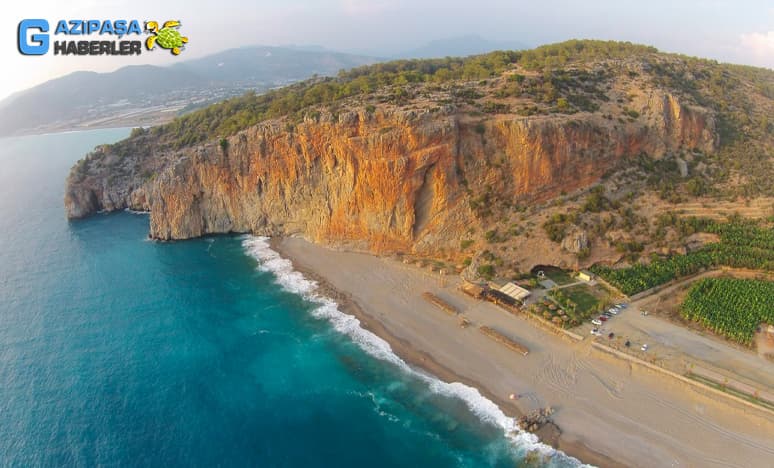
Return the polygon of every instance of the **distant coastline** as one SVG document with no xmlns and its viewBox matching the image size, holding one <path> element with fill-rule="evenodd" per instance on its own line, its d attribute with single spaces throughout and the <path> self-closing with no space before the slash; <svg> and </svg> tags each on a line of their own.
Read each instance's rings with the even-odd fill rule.
<svg viewBox="0 0 774 468">
<path fill-rule="evenodd" d="M 0 135 L 0 139 L 30 136 L 37 136 L 77 132 L 83 132 L 97 130 L 142 127 L 147 127 L 164 124 L 172 120 L 174 116 L 155 121 L 151 121 L 140 119 L 126 119 L 116 118 L 104 123 L 86 122 L 75 124 L 70 124 L 52 125 L 41 128 L 31 129 L 27 129 L 9 134 Z"/>
</svg>

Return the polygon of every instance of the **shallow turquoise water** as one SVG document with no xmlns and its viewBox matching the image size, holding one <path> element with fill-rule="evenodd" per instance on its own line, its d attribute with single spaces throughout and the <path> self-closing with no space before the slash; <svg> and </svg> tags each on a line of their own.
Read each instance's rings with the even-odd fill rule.
<svg viewBox="0 0 774 468">
<path fill-rule="evenodd" d="M 0 140 L 0 430 L 0 466 L 281 466 L 285 467 L 474 466 L 518 466 L 524 450 L 534 445 L 504 436 L 502 414 L 470 388 L 443 384 L 410 370 L 386 350 L 384 343 L 359 329 L 352 319 L 337 312 L 334 304 L 309 298 L 310 283 L 282 269 L 260 239 L 226 236 L 171 243 L 147 242 L 148 217 L 123 212 L 67 223 L 62 206 L 64 179 L 71 164 L 96 145 L 123 138 L 129 130 L 120 129 L 5 139 Z M 557 456 L 549 464 L 568 464 Z"/>
</svg>

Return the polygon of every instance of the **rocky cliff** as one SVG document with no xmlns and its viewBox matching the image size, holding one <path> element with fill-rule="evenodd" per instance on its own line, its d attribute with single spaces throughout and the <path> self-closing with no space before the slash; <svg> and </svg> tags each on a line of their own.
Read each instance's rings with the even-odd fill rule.
<svg viewBox="0 0 774 468">
<path fill-rule="evenodd" d="M 159 239 L 184 239 L 211 233 L 248 232 L 274 235 L 300 233 L 317 242 L 346 245 L 379 252 L 398 251 L 457 258 L 461 237 L 486 223 L 474 211 L 481 208 L 471 201 L 480 193 L 527 203 L 584 187 L 631 157 L 646 154 L 654 158 L 689 147 L 712 153 L 717 143 L 713 114 L 705 109 L 681 104 L 674 96 L 664 93 L 645 97 L 640 108 L 643 118 L 625 123 L 613 122 L 598 113 L 527 117 L 500 115 L 483 119 L 472 117 L 451 105 L 440 109 L 407 109 L 385 106 L 370 111 L 353 109 L 335 116 L 327 112 L 290 127 L 281 119 L 263 122 L 225 139 L 175 151 L 153 152 L 151 135 L 140 140 L 131 156 L 115 157 L 105 146 L 69 175 L 64 204 L 69 218 L 83 217 L 97 211 L 127 208 L 150 211 L 150 236 Z"/>
</svg>

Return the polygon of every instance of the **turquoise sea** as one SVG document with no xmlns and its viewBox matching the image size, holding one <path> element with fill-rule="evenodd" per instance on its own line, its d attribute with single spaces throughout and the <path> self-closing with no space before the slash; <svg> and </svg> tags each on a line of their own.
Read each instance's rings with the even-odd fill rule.
<svg viewBox="0 0 774 468">
<path fill-rule="evenodd" d="M 535 466 L 534 455 L 524 458 L 528 449 L 540 454 L 537 466 L 570 466 L 578 463 L 537 443 L 528 433 L 507 433 L 514 423 L 475 390 L 460 384 L 445 384 L 411 369 L 391 353 L 388 344 L 360 328 L 356 320 L 338 311 L 336 304 L 315 294 L 315 287 L 269 249 L 266 239 L 244 236 L 222 236 L 162 244 L 147 240 L 148 216 L 126 212 L 102 214 L 75 223 L 65 220 L 63 206 L 64 181 L 70 166 L 96 145 L 128 136 L 129 129 L 113 129 L 0 139 L 0 466 L 97 466 L 426 467 Z"/>
</svg>

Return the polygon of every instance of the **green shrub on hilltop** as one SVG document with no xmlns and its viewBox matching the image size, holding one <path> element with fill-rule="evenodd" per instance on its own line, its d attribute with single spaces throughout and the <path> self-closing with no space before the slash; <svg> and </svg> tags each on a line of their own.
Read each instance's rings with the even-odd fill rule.
<svg viewBox="0 0 774 468">
<path fill-rule="evenodd" d="M 187 113 L 166 124 L 147 130 L 134 130 L 128 139 L 111 146 L 113 154 L 133 153 L 138 149 L 124 143 L 139 138 L 153 138 L 152 152 L 176 149 L 228 136 L 268 119 L 286 117 L 292 126 L 306 119 L 318 121 L 326 109 L 335 120 L 343 108 L 341 100 L 362 97 L 357 107 L 373 114 L 379 102 L 403 106 L 415 99 L 435 99 L 436 109 L 442 104 L 475 105 L 472 111 L 490 114 L 511 113 L 525 116 L 597 111 L 608 96 L 610 81 L 624 72 L 629 79 L 644 80 L 680 96 L 682 100 L 709 107 L 718 113 L 717 125 L 722 145 L 717 155 L 707 155 L 705 162 L 713 168 L 705 183 L 697 179 L 687 189 L 690 194 L 721 195 L 720 190 L 736 190 L 731 195 L 774 195 L 771 150 L 774 126 L 769 115 L 755 110 L 750 90 L 770 98 L 774 95 L 774 74 L 768 70 L 724 64 L 670 54 L 657 54 L 655 48 L 623 42 L 573 40 L 525 51 L 499 51 L 471 57 L 394 61 L 359 67 L 341 72 L 335 77 L 317 77 L 262 94 L 250 93 Z M 677 201 L 680 180 L 659 176 L 651 181 L 666 200 Z M 739 189 L 720 189 L 719 183 L 741 169 L 746 172 Z M 626 119 L 636 119 L 637 112 L 627 108 Z M 527 98 L 517 104 L 501 101 L 508 98 Z M 476 125 L 474 130 L 483 133 L 484 125 Z M 629 66 L 642 66 L 642 72 Z"/>
<path fill-rule="evenodd" d="M 462 79 L 479 79 L 498 75 L 519 60 L 520 52 L 493 52 L 488 54 L 473 57 L 420 60 L 401 60 L 360 67 L 340 72 L 336 78 L 315 78 L 262 94 L 250 92 L 240 97 L 233 98 L 177 118 L 168 124 L 153 128 L 153 134 L 165 138 L 171 147 L 178 148 L 206 141 L 217 135 L 228 136 L 264 120 L 289 115 L 299 120 L 304 116 L 300 111 L 308 107 L 333 103 L 352 96 L 367 95 L 378 89 L 395 86 L 391 100 L 398 102 L 408 97 L 405 86 L 416 83 L 441 82 Z M 482 96 L 471 88 L 458 97 L 475 99 Z M 497 107 L 498 112 L 505 109 Z"/>
<path fill-rule="evenodd" d="M 619 57 L 635 53 L 656 52 L 653 48 L 625 43 L 597 41 L 568 41 L 563 43 L 540 47 L 531 51 L 498 51 L 472 57 L 413 60 L 400 60 L 359 67 L 340 72 L 336 78 L 315 78 L 259 95 L 253 92 L 212 105 L 177 118 L 168 124 L 153 128 L 154 135 L 164 137 L 168 146 L 178 148 L 206 141 L 218 135 L 228 136 L 264 120 L 293 114 L 297 120 L 303 118 L 302 110 L 307 107 L 332 103 L 351 96 L 367 95 L 381 88 L 397 86 L 401 89 L 411 84 L 430 83 L 443 83 L 455 80 L 479 80 L 496 76 L 517 64 L 534 70 L 552 67 L 574 60 L 585 60 L 595 58 Z M 552 102 L 554 92 L 548 87 L 544 92 Z M 505 107 L 493 107 L 491 111 L 504 111 Z M 515 82 L 523 81 L 522 75 L 516 75 Z M 549 87 L 556 87 L 550 79 Z"/>
<path fill-rule="evenodd" d="M 520 64 L 530 70 L 540 70 L 560 67 L 575 61 L 586 61 L 604 58 L 629 58 L 633 56 L 639 56 L 659 52 L 655 47 L 634 44 L 627 42 L 591 40 L 570 40 L 560 43 L 547 45 L 523 52 L 520 59 Z"/>
</svg>

